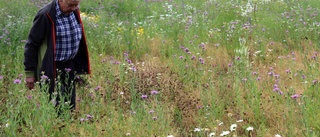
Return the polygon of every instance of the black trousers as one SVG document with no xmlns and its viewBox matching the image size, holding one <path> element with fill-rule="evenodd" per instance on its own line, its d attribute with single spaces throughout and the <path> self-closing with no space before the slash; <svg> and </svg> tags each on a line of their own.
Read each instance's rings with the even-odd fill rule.
<svg viewBox="0 0 320 137">
<path fill-rule="evenodd" d="M 55 89 L 57 94 L 56 99 L 56 107 L 58 107 L 59 114 L 61 109 L 59 108 L 61 105 L 61 103 L 68 104 L 69 104 L 71 110 L 74 110 L 76 107 L 76 90 L 74 81 L 75 77 L 74 65 L 72 60 L 70 61 L 63 62 L 57 61 L 56 63 L 57 73 L 57 77 L 56 79 L 57 81 Z"/>
</svg>

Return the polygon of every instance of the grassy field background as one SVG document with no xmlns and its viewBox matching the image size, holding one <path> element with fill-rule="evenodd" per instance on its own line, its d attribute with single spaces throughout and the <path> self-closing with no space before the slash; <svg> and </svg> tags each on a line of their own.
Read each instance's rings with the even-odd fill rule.
<svg viewBox="0 0 320 137">
<path fill-rule="evenodd" d="M 287 137 L 320 137 L 320 100 L 319 83 L 320 13 L 318 0 L 178 0 L 82 0 L 80 8 L 89 47 L 92 75 L 80 76 L 87 81 L 77 86 L 77 107 L 74 113 L 65 112 L 58 118 L 46 92 L 39 88 L 39 82 L 33 91 L 25 89 L 23 62 L 24 47 L 35 13 L 50 0 L 0 0 L 0 136 L 130 136 L 183 137 L 187 136 L 198 137 L 216 136 Z"/>
</svg>

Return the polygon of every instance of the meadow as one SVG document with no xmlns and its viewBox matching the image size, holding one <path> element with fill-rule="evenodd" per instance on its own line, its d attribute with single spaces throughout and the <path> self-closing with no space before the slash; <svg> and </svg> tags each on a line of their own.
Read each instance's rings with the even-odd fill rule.
<svg viewBox="0 0 320 137">
<path fill-rule="evenodd" d="M 87 136 L 91 137 L 104 136 L 119 137 L 123 136 L 144 137 L 211 137 L 215 136 L 250 137 L 320 137 L 320 91 L 319 87 L 320 13 L 318 0 L 174 0 L 82 0 L 80 9 L 89 48 L 92 74 L 79 76 L 85 81 L 77 85 L 77 107 L 75 112 L 71 113 L 65 108 L 61 117 L 57 117 L 53 103 L 48 98 L 47 92 L 40 88 L 38 82 L 35 89 L 29 90 L 25 87 L 23 59 L 24 46 L 34 17 L 38 10 L 51 0 L 0 0 L 0 136 Z"/>
</svg>

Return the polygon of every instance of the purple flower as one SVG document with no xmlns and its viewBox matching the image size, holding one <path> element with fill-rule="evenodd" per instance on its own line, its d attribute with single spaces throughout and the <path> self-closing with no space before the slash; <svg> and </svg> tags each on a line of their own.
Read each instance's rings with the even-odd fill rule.
<svg viewBox="0 0 320 137">
<path fill-rule="evenodd" d="M 3 79 L 3 76 L 0 75 L 0 80 Z"/>
<path fill-rule="evenodd" d="M 313 80 L 312 83 L 314 84 L 318 83 L 318 80 Z"/>
<path fill-rule="evenodd" d="M 201 58 L 199 58 L 199 61 L 202 63 L 200 64 L 204 64 L 204 60 Z"/>
<path fill-rule="evenodd" d="M 261 79 L 261 77 L 257 77 L 256 80 L 260 81 Z"/>
<path fill-rule="evenodd" d="M 128 53 L 126 52 L 124 52 L 124 56 L 128 57 Z"/>
<path fill-rule="evenodd" d="M 268 75 L 272 76 L 273 74 L 273 72 L 268 72 Z"/>
<path fill-rule="evenodd" d="M 314 55 L 317 56 L 318 54 L 318 52 L 315 52 Z"/>
<path fill-rule="evenodd" d="M 186 50 L 184 51 L 188 53 L 189 51 L 189 49 L 188 48 L 183 49 Z"/>
<path fill-rule="evenodd" d="M 300 96 L 297 94 L 295 94 L 291 96 L 292 99 L 296 99 Z"/>
<path fill-rule="evenodd" d="M 92 119 L 94 117 L 91 115 L 87 114 L 87 119 Z"/>
<path fill-rule="evenodd" d="M 130 59 L 126 58 L 127 63 L 129 64 L 133 63 L 132 62 Z"/>
<path fill-rule="evenodd" d="M 240 60 L 240 59 L 239 55 L 237 58 L 236 56 L 236 60 Z"/>
<path fill-rule="evenodd" d="M 306 78 L 306 76 L 302 74 L 301 78 L 302 76 L 302 79 L 304 79 Z"/>
<path fill-rule="evenodd" d="M 119 61 L 115 61 L 114 60 L 113 64 L 117 65 L 121 63 Z"/>
<path fill-rule="evenodd" d="M 291 52 L 292 55 L 295 55 L 295 52 Z"/>
<path fill-rule="evenodd" d="M 281 90 L 277 87 L 276 87 L 272 90 L 275 92 L 279 92 Z"/>
<path fill-rule="evenodd" d="M 100 89 L 102 87 L 98 86 L 94 89 L 96 91 Z"/>
<path fill-rule="evenodd" d="M 148 96 L 146 95 L 142 95 L 141 98 L 143 99 L 147 99 Z"/>
<path fill-rule="evenodd" d="M 153 95 L 159 94 L 159 92 L 155 90 L 152 90 L 151 93 Z"/>
<path fill-rule="evenodd" d="M 152 114 L 156 111 L 152 110 L 151 110 L 147 113 Z"/>
<path fill-rule="evenodd" d="M 234 64 L 230 63 L 229 62 L 228 67 L 232 67 L 232 65 Z"/>
<path fill-rule="evenodd" d="M 191 60 L 195 59 L 196 57 L 193 55 L 192 54 Z"/>
<path fill-rule="evenodd" d="M 132 67 L 131 70 L 133 71 L 137 71 L 137 68 L 136 67 Z"/>
<path fill-rule="evenodd" d="M 30 95 L 29 94 L 28 99 L 32 99 L 32 96 Z"/>
<path fill-rule="evenodd" d="M 179 59 L 184 59 L 184 57 L 182 56 L 180 56 Z"/>
<path fill-rule="evenodd" d="M 15 79 L 14 82 L 14 84 L 21 84 L 21 80 L 19 79 Z"/>
<path fill-rule="evenodd" d="M 257 75 L 259 73 L 255 72 L 252 72 L 252 75 Z"/>
<path fill-rule="evenodd" d="M 84 118 L 80 118 L 80 120 L 82 123 L 85 119 Z"/>
<path fill-rule="evenodd" d="M 287 68 L 286 73 L 290 73 L 291 72 L 289 68 L 288 70 Z"/>
<path fill-rule="evenodd" d="M 65 70 L 68 74 L 71 70 L 70 68 L 65 68 Z"/>
<path fill-rule="evenodd" d="M 281 96 L 283 93 L 279 88 L 277 84 L 276 83 L 273 87 L 273 91 L 279 93 Z"/>
<path fill-rule="evenodd" d="M 42 75 L 41 78 L 41 80 L 44 80 L 48 79 L 48 76 L 44 75 Z"/>
<path fill-rule="evenodd" d="M 201 47 L 204 51 L 205 50 L 206 44 L 202 42 L 202 43 L 197 46 Z"/>
</svg>

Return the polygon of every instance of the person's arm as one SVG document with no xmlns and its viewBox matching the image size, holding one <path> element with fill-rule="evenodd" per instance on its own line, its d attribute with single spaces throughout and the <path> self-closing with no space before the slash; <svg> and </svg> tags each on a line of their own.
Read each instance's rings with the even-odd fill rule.
<svg viewBox="0 0 320 137">
<path fill-rule="evenodd" d="M 24 68 L 26 76 L 26 85 L 29 89 L 33 89 L 34 88 L 35 78 L 36 77 L 35 75 L 37 70 L 38 62 L 38 50 L 41 45 L 42 44 L 45 37 L 46 31 L 45 27 L 46 19 L 45 20 L 46 16 L 45 15 L 41 15 L 39 11 L 38 13 L 33 20 L 33 24 L 28 36 L 28 40 L 25 46 L 24 51 Z"/>
</svg>

